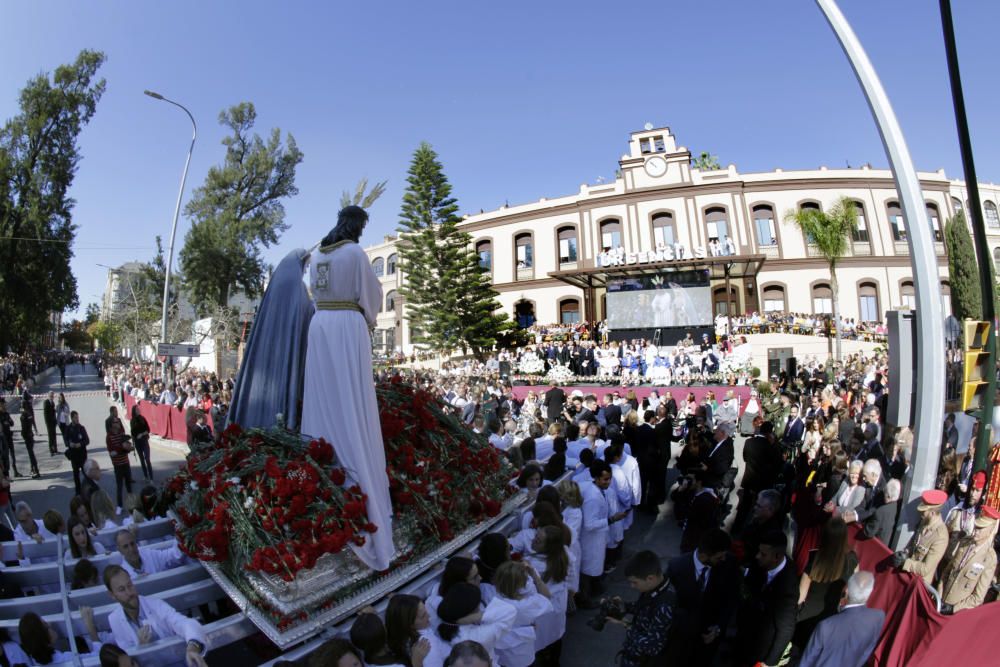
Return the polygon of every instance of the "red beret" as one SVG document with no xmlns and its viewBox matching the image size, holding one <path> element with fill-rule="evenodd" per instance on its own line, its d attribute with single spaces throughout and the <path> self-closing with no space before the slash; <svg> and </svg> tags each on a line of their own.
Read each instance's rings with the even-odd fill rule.
<svg viewBox="0 0 1000 667">
<path fill-rule="evenodd" d="M 981 516 L 989 519 L 996 520 L 1000 520 L 1000 511 L 990 506 L 983 506 L 981 512 Z"/>
<path fill-rule="evenodd" d="M 947 500 L 948 496 L 945 491 L 935 489 L 933 490 L 928 490 L 922 493 L 921 498 L 924 504 L 931 506 L 938 505 L 943 505 Z"/>
<path fill-rule="evenodd" d="M 971 487 L 974 489 L 984 489 L 986 484 L 986 473 L 983 471 L 979 471 L 973 475 Z"/>
</svg>

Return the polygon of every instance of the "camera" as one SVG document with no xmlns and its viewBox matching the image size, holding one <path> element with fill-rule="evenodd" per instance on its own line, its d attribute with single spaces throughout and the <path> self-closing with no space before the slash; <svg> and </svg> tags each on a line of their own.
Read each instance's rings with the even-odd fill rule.
<svg viewBox="0 0 1000 667">
<path fill-rule="evenodd" d="M 620 599 L 611 598 L 603 600 L 600 605 L 598 612 L 593 618 L 587 621 L 587 625 L 596 631 L 600 632 L 604 630 L 608 618 L 620 620 L 624 617 L 626 612 L 624 604 Z"/>
</svg>

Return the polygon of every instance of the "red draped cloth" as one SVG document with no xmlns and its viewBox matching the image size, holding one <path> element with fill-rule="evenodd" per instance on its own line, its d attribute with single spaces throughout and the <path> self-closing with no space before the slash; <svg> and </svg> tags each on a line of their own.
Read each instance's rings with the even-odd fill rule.
<svg viewBox="0 0 1000 667">
<path fill-rule="evenodd" d="M 139 401 L 140 411 L 149 424 L 151 434 L 168 439 L 187 443 L 187 426 L 185 420 L 185 411 L 171 406 L 156 404 L 146 401 Z M 131 418 L 132 408 L 137 402 L 133 397 L 125 395 L 126 421 Z M 211 415 L 206 414 L 207 422 L 212 427 Z"/>
<path fill-rule="evenodd" d="M 920 577 L 892 569 L 889 558 L 893 553 L 877 539 L 856 539 L 861 527 L 853 526 L 850 535 L 862 569 L 873 572 L 876 578 L 874 591 L 868 602 L 869 607 L 882 609 L 887 616 L 878 644 L 868 664 L 878 667 L 937 667 L 948 664 L 1000 664 L 988 629 L 1000 627 L 1000 604 L 988 604 L 975 609 L 962 611 L 952 616 L 943 616 L 937 612 L 934 600 Z"/>
</svg>

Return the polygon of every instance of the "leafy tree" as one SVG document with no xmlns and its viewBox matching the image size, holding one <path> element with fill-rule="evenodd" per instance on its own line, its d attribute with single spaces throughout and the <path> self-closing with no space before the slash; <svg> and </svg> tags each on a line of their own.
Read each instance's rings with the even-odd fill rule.
<svg viewBox="0 0 1000 667">
<path fill-rule="evenodd" d="M 87 328 L 87 332 L 98 344 L 101 349 L 116 352 L 120 349 L 120 345 L 123 338 L 120 327 L 117 323 L 110 321 L 99 321 L 92 324 Z"/>
<path fill-rule="evenodd" d="M 0 349 L 10 345 L 20 346 L 39 339 L 48 326 L 50 312 L 75 308 L 78 304 L 77 284 L 69 266 L 76 227 L 72 220 L 73 200 L 68 194 L 81 158 L 76 141 L 80 132 L 90 120 L 105 89 L 105 81 L 95 77 L 106 56 L 99 52 L 84 50 L 72 64 L 59 66 L 52 75 L 40 74 L 29 81 L 19 96 L 20 112 L 6 122 L 0 131 L 0 323 Z"/>
<path fill-rule="evenodd" d="M 958 320 L 969 319 L 978 320 L 982 318 L 982 295 L 979 283 L 979 276 L 976 255 L 970 232 L 963 213 L 960 212 L 946 221 L 944 232 L 948 261 L 951 307 L 952 313 Z"/>
<path fill-rule="evenodd" d="M 839 314 L 839 289 L 836 271 L 837 262 L 847 253 L 850 235 L 857 225 L 857 215 L 855 206 L 847 197 L 841 197 L 828 213 L 813 209 L 805 209 L 797 211 L 788 211 L 785 217 L 786 221 L 794 222 L 811 245 L 815 245 L 816 249 L 827 261 L 830 268 L 833 318 L 835 327 L 836 358 L 839 362 L 841 358 L 841 324 Z"/>
<path fill-rule="evenodd" d="M 76 352 L 89 352 L 93 351 L 93 339 L 87 331 L 88 323 L 78 320 L 74 320 L 63 326 L 59 335 L 65 346 Z"/>
<path fill-rule="evenodd" d="M 92 302 L 86 306 L 84 325 L 87 326 L 96 322 L 100 319 L 101 307 L 96 303 Z"/>
<path fill-rule="evenodd" d="M 340 205 L 341 209 L 350 205 L 356 205 L 366 209 L 370 208 L 380 197 L 384 192 L 388 181 L 382 181 L 377 183 L 368 191 L 368 180 L 366 176 L 360 180 L 357 185 L 353 194 L 345 190 L 341 194 Z"/>
<path fill-rule="evenodd" d="M 226 153 L 223 163 L 210 169 L 204 184 L 197 188 L 184 212 L 193 221 L 179 256 L 184 285 L 199 313 L 211 312 L 214 307 L 226 307 L 232 288 L 238 288 L 252 298 L 261 293 L 267 269 L 260 250 L 275 243 L 287 228 L 282 200 L 299 193 L 295 183 L 296 168 L 304 157 L 291 134 L 286 134 L 283 144 L 279 127 L 272 129 L 266 141 L 256 134 L 251 134 L 256 118 L 255 106 L 247 101 L 220 112 L 219 123 L 231 130 L 231 134 L 222 140 Z"/>
<path fill-rule="evenodd" d="M 401 290 L 414 342 L 425 345 L 440 354 L 460 349 L 479 353 L 495 344 L 496 338 L 509 328 L 505 313 L 498 313 L 497 293 L 493 290 L 487 272 L 479 266 L 478 258 L 472 249 L 470 236 L 458 228 L 458 208 L 442 166 L 430 145 L 424 142 L 416 150 L 409 170 L 400 219 L 400 269 L 407 277 Z"/>
<path fill-rule="evenodd" d="M 706 151 L 702 151 L 697 158 L 692 159 L 692 166 L 702 171 L 717 170 L 721 168 L 717 156 L 713 155 Z"/>
</svg>

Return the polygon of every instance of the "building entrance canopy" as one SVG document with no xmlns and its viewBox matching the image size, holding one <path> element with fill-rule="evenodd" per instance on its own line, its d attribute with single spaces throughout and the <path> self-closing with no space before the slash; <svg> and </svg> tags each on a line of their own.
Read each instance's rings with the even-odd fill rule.
<svg viewBox="0 0 1000 667">
<path fill-rule="evenodd" d="M 720 256 L 686 260 L 675 260 L 619 266 L 600 266 L 592 268 L 551 272 L 548 276 L 585 290 L 599 288 L 606 288 L 609 280 L 640 276 L 660 275 L 673 272 L 697 270 L 707 270 L 711 280 L 754 278 L 761 271 L 766 255 L 736 255 L 734 256 Z"/>
</svg>

